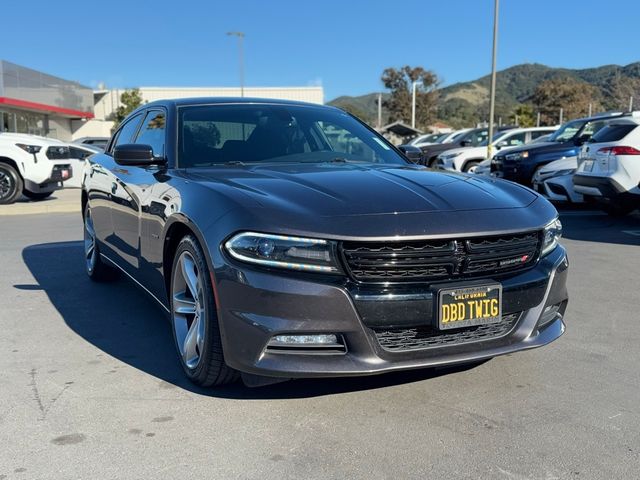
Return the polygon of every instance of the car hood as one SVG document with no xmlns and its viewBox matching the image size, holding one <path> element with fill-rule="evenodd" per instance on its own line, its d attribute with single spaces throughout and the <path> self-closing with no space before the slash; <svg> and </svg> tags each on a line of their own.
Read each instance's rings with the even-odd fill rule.
<svg viewBox="0 0 640 480">
<path fill-rule="evenodd" d="M 281 164 L 273 165 L 227 167 L 223 166 L 207 169 L 192 170 L 187 174 L 190 179 L 227 196 L 248 209 L 265 208 L 295 215 L 334 217 L 373 215 L 394 215 L 423 212 L 447 212 L 523 208 L 532 203 L 538 197 L 533 191 L 512 183 L 461 174 L 437 172 L 420 166 L 408 165 L 336 164 Z"/>
<path fill-rule="evenodd" d="M 444 157 L 454 156 L 461 155 L 469 156 L 482 155 L 486 155 L 487 149 L 486 145 L 483 147 L 461 147 L 452 149 L 442 153 L 441 156 Z"/>
</svg>

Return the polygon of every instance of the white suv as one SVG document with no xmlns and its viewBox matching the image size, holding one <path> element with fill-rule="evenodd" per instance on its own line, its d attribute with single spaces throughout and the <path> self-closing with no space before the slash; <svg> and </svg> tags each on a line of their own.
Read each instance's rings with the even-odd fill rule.
<svg viewBox="0 0 640 480">
<path fill-rule="evenodd" d="M 595 134 L 587 143 L 583 145 L 578 157 L 578 168 L 573 178 L 574 189 L 585 196 L 585 200 L 596 200 L 605 212 L 614 216 L 622 216 L 640 207 L 640 117 L 634 113 L 631 117 L 622 117 L 609 123 Z"/>
<path fill-rule="evenodd" d="M 39 200 L 46 198 L 54 191 L 63 187 L 62 182 L 72 178 L 72 172 L 69 159 L 69 147 L 60 141 L 31 135 L 10 133 L 0 133 L 0 204 L 9 204 L 14 202 L 23 194 L 30 199 Z"/>
<path fill-rule="evenodd" d="M 448 150 L 439 155 L 435 164 L 436 168 L 457 171 L 473 173 L 479 164 L 486 159 L 487 153 L 487 142 L 486 141 L 476 147 L 464 147 Z M 510 129 L 498 132 L 494 137 L 492 144 L 493 148 L 499 150 L 499 149 L 520 146 L 530 142 L 541 136 L 549 134 L 557 130 L 557 127 L 534 127 L 526 128 Z"/>
</svg>

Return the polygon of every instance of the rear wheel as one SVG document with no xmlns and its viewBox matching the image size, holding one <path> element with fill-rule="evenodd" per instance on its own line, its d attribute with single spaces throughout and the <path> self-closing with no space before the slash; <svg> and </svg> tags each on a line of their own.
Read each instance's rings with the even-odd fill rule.
<svg viewBox="0 0 640 480">
<path fill-rule="evenodd" d="M 24 189 L 22 193 L 28 198 L 36 201 L 43 200 L 47 198 L 52 195 L 53 191 L 47 192 L 32 192 L 28 190 Z"/>
<path fill-rule="evenodd" d="M 97 245 L 95 230 L 90 208 L 88 203 L 85 208 L 84 221 L 84 247 L 85 269 L 88 276 L 93 280 L 99 282 L 112 280 L 118 277 L 118 271 L 105 263 L 100 255 L 98 243 Z"/>
<path fill-rule="evenodd" d="M 23 181 L 19 174 L 13 166 L 4 163 L 0 163 L 0 204 L 12 204 L 18 199 L 23 189 Z"/>
<path fill-rule="evenodd" d="M 175 342 L 181 364 L 188 378 L 196 384 L 205 387 L 225 384 L 238 380 L 238 372 L 227 366 L 224 359 L 220 332 L 209 270 L 203 252 L 196 239 L 190 235 L 186 235 L 179 244 L 174 259 L 171 280 L 171 317 Z"/>
</svg>

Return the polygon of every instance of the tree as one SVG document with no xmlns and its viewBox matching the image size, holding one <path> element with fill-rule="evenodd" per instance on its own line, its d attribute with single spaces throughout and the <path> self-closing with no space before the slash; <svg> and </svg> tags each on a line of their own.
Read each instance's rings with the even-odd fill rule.
<svg viewBox="0 0 640 480">
<path fill-rule="evenodd" d="M 115 129 L 130 113 L 141 105 L 142 105 L 143 101 L 139 88 L 125 90 L 121 95 L 120 98 L 121 105 L 116 108 L 115 115 L 115 121 L 113 129 Z"/>
<path fill-rule="evenodd" d="M 533 107 L 529 104 L 520 104 L 515 108 L 512 116 L 514 123 L 523 128 L 536 126 L 536 119 L 534 113 Z"/>
<path fill-rule="evenodd" d="M 563 111 L 563 118 L 567 120 L 588 115 L 589 104 L 593 105 L 591 111 L 595 112 L 601 109 L 600 98 L 600 93 L 596 87 L 571 77 L 560 77 L 540 82 L 530 99 L 535 107 L 541 114 L 541 122 L 548 125 L 558 123 L 561 107 Z"/>
<path fill-rule="evenodd" d="M 422 67 L 415 67 L 405 66 L 399 69 L 389 68 L 384 70 L 381 79 L 385 87 L 391 91 L 390 96 L 383 103 L 390 113 L 389 118 L 391 122 L 398 120 L 409 123 L 412 115 L 412 82 L 418 82 L 416 90 L 416 127 L 424 129 L 434 120 L 437 100 L 437 88 L 440 82 L 435 73 Z"/>
</svg>

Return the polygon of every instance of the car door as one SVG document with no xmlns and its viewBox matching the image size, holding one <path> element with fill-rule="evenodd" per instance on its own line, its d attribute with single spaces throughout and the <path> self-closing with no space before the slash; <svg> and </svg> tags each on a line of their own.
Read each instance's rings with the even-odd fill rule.
<svg viewBox="0 0 640 480">
<path fill-rule="evenodd" d="M 124 267 L 136 278 L 146 284 L 141 277 L 145 275 L 148 268 L 153 268 L 142 253 L 142 246 L 148 238 L 147 227 L 143 227 L 143 218 L 150 216 L 156 211 L 161 217 L 165 210 L 154 201 L 154 193 L 158 189 L 153 187 L 163 178 L 163 168 L 153 165 L 144 167 L 132 166 L 122 167 L 117 170 L 117 188 L 114 197 L 118 200 L 113 202 L 112 216 L 114 228 L 114 235 L 117 240 L 118 253 L 125 263 Z M 165 158 L 166 112 L 160 108 L 155 108 L 144 111 L 144 117 L 139 128 L 129 143 L 150 145 L 156 157 Z"/>
<path fill-rule="evenodd" d="M 138 202 L 127 185 L 127 181 L 131 173 L 136 167 L 119 165 L 113 160 L 109 170 L 110 176 L 110 189 L 109 193 L 111 218 L 114 232 L 107 238 L 107 244 L 115 254 L 118 265 L 129 273 L 137 267 L 137 222 Z M 113 151 L 119 145 L 133 143 L 144 117 L 143 113 L 139 113 L 125 122 L 116 135 L 115 139 L 110 146 L 109 153 L 113 159 Z"/>
</svg>

